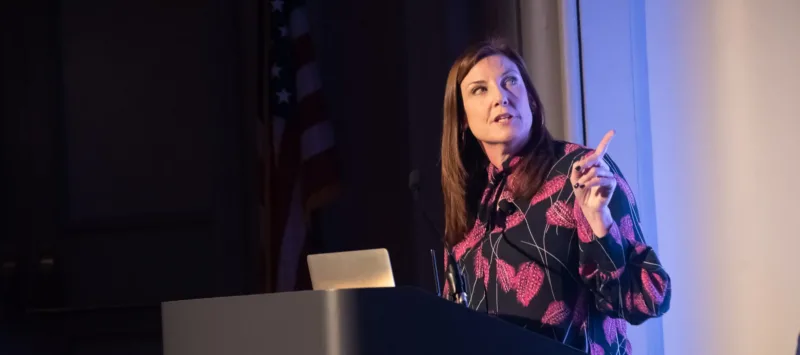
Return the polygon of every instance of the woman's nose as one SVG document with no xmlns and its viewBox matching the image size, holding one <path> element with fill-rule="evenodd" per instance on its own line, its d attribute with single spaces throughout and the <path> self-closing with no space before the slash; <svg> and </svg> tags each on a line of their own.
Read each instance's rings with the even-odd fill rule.
<svg viewBox="0 0 800 355">
<path fill-rule="evenodd" d="M 508 95 L 508 93 L 501 89 L 500 89 L 498 90 L 497 91 L 497 96 L 495 101 L 495 105 L 498 106 L 505 106 L 509 104 Z"/>
</svg>

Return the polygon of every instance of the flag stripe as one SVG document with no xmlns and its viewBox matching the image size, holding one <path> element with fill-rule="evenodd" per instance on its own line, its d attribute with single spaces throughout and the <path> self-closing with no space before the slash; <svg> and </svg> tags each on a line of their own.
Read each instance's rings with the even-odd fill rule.
<svg viewBox="0 0 800 355">
<path fill-rule="evenodd" d="M 309 35 L 305 35 L 296 39 L 296 45 L 292 49 L 293 63 L 299 68 L 305 65 L 316 61 L 313 49 L 312 37 Z"/>
<path fill-rule="evenodd" d="M 256 164 L 257 170 L 257 181 L 263 182 L 260 184 L 258 184 L 257 192 L 259 197 L 259 201 L 261 206 L 267 206 L 266 196 L 267 188 L 265 185 L 266 177 L 268 167 L 264 158 L 259 156 L 259 160 Z"/>
<path fill-rule="evenodd" d="M 327 120 L 323 110 L 324 105 L 322 92 L 318 90 L 305 97 L 301 105 L 297 109 L 296 115 L 299 117 L 303 117 L 303 122 L 298 122 L 299 126 L 295 128 L 302 131 L 310 128 L 322 122 Z"/>
<path fill-rule="evenodd" d="M 286 124 L 286 120 L 282 117 L 276 116 L 272 116 L 272 134 L 273 154 L 275 157 L 275 162 L 278 163 L 281 161 L 277 158 L 280 157 L 281 147 Z"/>
<path fill-rule="evenodd" d="M 302 158 L 304 161 L 328 149 L 333 147 L 334 143 L 333 131 L 330 122 L 326 121 L 323 121 L 311 127 L 310 127 L 304 131 L 301 140 L 301 146 Z"/>
<path fill-rule="evenodd" d="M 301 190 L 299 184 L 294 187 L 289 208 L 289 213 L 281 240 L 277 284 L 277 291 L 283 291 L 292 290 L 295 284 L 297 264 L 299 261 L 299 255 L 303 247 L 306 235 L 306 231 L 301 198 Z"/>
<path fill-rule="evenodd" d="M 306 9 L 305 7 L 298 7 L 292 10 L 290 20 L 290 26 L 292 38 L 296 40 L 300 37 L 309 34 L 309 26 Z"/>
<path fill-rule="evenodd" d="M 316 62 L 312 62 L 301 66 L 297 73 L 297 81 L 296 85 L 297 91 L 297 100 L 303 104 L 303 101 L 308 95 L 318 91 L 321 87 L 321 83 L 318 74 Z"/>
<path fill-rule="evenodd" d="M 338 190 L 338 184 L 334 184 L 329 176 L 322 174 L 312 174 L 303 174 L 303 178 L 302 182 L 305 189 L 303 198 L 306 199 L 306 208 L 312 210 L 328 203 L 331 197 L 329 194 L 335 194 Z M 322 171 L 330 173 L 337 173 L 337 149 L 329 149 L 307 160 L 304 167 L 309 171 Z"/>
</svg>

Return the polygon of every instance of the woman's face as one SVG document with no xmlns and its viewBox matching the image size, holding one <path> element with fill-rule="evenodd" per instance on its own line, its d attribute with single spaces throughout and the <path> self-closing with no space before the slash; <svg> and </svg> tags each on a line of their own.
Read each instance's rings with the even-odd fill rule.
<svg viewBox="0 0 800 355">
<path fill-rule="evenodd" d="M 507 145 L 513 147 L 521 147 L 527 141 L 532 123 L 532 115 L 527 91 L 518 68 L 513 61 L 502 55 L 494 55 L 485 58 L 478 62 L 465 76 L 460 87 L 468 126 L 474 136 L 481 142 L 484 147 L 488 145 Z"/>
</svg>

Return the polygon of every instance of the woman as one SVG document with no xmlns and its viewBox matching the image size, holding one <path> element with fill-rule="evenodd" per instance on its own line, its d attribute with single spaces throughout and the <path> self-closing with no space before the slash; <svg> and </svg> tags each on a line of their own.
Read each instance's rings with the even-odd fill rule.
<svg viewBox="0 0 800 355">
<path fill-rule="evenodd" d="M 631 345 L 626 336 L 626 323 L 639 324 L 650 318 L 661 316 L 669 309 L 670 280 L 653 250 L 645 243 L 640 226 L 636 200 L 618 168 L 605 153 L 614 131 L 606 135 L 595 151 L 578 145 L 553 140 L 545 127 L 542 104 L 527 73 L 523 60 L 513 49 L 499 42 L 489 41 L 473 47 L 456 60 L 448 76 L 444 104 L 444 121 L 442 145 L 442 180 L 445 202 L 446 240 L 464 274 L 469 308 L 494 315 L 593 354 L 631 354 Z M 446 282 L 444 294 L 449 295 L 450 284 Z"/>
</svg>

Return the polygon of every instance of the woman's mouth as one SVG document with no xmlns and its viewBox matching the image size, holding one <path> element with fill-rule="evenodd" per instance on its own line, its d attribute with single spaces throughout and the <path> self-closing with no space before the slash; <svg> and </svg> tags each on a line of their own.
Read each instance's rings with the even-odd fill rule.
<svg viewBox="0 0 800 355">
<path fill-rule="evenodd" d="M 510 121 L 510 120 L 514 118 L 514 116 L 508 113 L 504 113 L 499 115 L 498 115 L 494 118 L 493 122 L 496 123 L 506 123 Z"/>
</svg>

